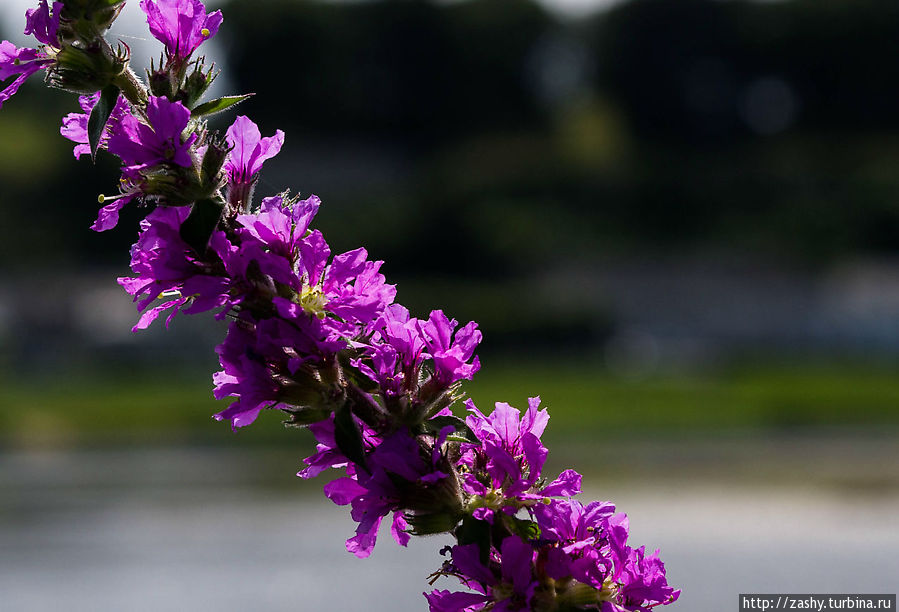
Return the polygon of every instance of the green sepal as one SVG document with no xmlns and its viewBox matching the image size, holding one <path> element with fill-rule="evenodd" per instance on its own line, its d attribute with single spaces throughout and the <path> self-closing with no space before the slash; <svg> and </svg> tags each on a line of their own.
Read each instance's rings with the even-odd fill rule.
<svg viewBox="0 0 899 612">
<path fill-rule="evenodd" d="M 450 415 L 442 415 L 431 418 L 423 423 L 436 434 L 445 427 L 449 426 L 453 426 L 456 433 L 467 442 L 477 444 L 481 444 L 474 433 L 468 426 L 463 419 Z"/>
<path fill-rule="evenodd" d="M 88 133 L 91 156 L 92 160 L 95 160 L 99 145 L 108 120 L 117 102 L 119 94 L 121 90 L 115 85 L 109 85 L 102 89 L 100 97 L 90 114 L 88 121 Z"/>
<path fill-rule="evenodd" d="M 539 538 L 541 532 L 537 523 L 526 519 L 522 519 L 506 514 L 502 514 L 503 520 L 509 531 L 525 540 L 534 540 Z"/>
<path fill-rule="evenodd" d="M 213 115 L 223 111 L 246 100 L 254 94 L 246 94 L 235 96 L 226 96 L 200 104 L 191 111 L 191 117 L 194 118 Z"/>
<path fill-rule="evenodd" d="M 203 199 L 195 202 L 187 219 L 182 223 L 179 233 L 182 240 L 200 254 L 205 252 L 210 238 L 222 215 L 223 207 L 221 203 L 211 199 Z"/>
<path fill-rule="evenodd" d="M 335 441 L 339 450 L 350 460 L 365 468 L 366 464 L 362 435 L 354 419 L 349 404 L 343 404 L 335 413 Z"/>
<path fill-rule="evenodd" d="M 405 513 L 405 518 L 411 528 L 409 531 L 412 535 L 421 536 L 450 532 L 456 527 L 459 521 L 459 515 L 447 512 L 438 512 L 436 513 L 423 513 L 419 514 L 409 513 Z"/>
<path fill-rule="evenodd" d="M 304 407 L 286 410 L 285 411 L 291 417 L 283 422 L 286 427 L 304 427 L 327 419 L 331 413 L 331 409 Z"/>
</svg>

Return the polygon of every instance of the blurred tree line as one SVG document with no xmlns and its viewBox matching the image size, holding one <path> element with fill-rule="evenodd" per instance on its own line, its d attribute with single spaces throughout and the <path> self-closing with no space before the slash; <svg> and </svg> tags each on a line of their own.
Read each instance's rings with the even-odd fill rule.
<svg viewBox="0 0 899 612">
<path fill-rule="evenodd" d="M 476 0 L 444 6 L 410 0 L 338 5 L 290 0 L 231 2 L 225 13 L 239 25 L 227 47 L 241 89 L 259 93 L 245 108 L 286 129 L 294 143 L 378 143 L 400 159 L 402 171 L 385 185 L 338 183 L 331 199 L 353 201 L 352 210 L 366 211 L 354 242 L 372 243 L 372 216 L 384 222 L 381 253 L 405 268 L 503 276 L 564 258 L 612 252 L 738 250 L 769 257 L 824 263 L 857 252 L 895 253 L 899 244 L 899 139 L 899 73 L 899 5 L 889 0 L 798 0 L 776 3 L 724 2 L 713 0 L 635 0 L 585 22 L 560 23 L 529 0 Z M 344 224 L 349 205 L 335 203 L 335 224 Z M 415 256 L 426 245 L 440 245 L 423 259 Z M 304 167 L 289 170 L 305 180 Z"/>
<path fill-rule="evenodd" d="M 285 151 L 266 166 L 260 192 L 268 195 L 289 186 L 325 199 L 318 223 L 337 251 L 365 244 L 375 257 L 386 259 L 391 278 L 413 278 L 436 274 L 448 279 L 480 279 L 483 285 L 597 257 L 732 254 L 819 267 L 856 255 L 895 255 L 899 249 L 899 58 L 899 6 L 892 0 L 796 0 L 773 3 L 708 0 L 633 0 L 584 21 L 559 21 L 531 0 L 472 0 L 447 4 L 408 0 L 342 4 L 296 0 L 234 0 L 222 6 L 226 21 L 216 40 L 225 47 L 233 89 L 258 94 L 238 109 L 254 118 L 268 135 L 278 127 L 288 132 Z M 0 192 L 5 230 L 0 252 L 5 265 L 51 263 L 73 257 L 93 263 L 123 262 L 141 212 L 128 209 L 118 230 L 98 236 L 86 229 L 96 215 L 95 195 L 115 184 L 115 164 L 106 160 L 99 174 L 67 159 L 67 149 L 45 117 L 76 110 L 68 95 L 33 95 L 34 87 L 9 102 L 0 114 Z M 215 125 L 224 129 L 232 114 Z"/>
</svg>

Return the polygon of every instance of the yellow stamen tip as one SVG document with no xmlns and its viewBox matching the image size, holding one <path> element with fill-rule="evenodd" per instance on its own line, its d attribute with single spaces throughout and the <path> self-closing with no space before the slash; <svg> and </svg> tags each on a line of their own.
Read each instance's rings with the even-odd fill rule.
<svg viewBox="0 0 899 612">
<path fill-rule="evenodd" d="M 105 201 L 106 197 L 102 194 L 100 194 L 97 199 L 98 203 L 103 204 Z"/>
<path fill-rule="evenodd" d="M 210 30 L 207 28 L 203 28 L 202 30 L 201 28 L 201 33 L 204 38 L 208 38 L 210 35 Z"/>
</svg>

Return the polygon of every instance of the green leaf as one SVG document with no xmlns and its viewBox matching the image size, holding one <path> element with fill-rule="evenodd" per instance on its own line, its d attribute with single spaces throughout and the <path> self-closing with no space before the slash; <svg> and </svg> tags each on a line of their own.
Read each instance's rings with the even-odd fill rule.
<svg viewBox="0 0 899 612">
<path fill-rule="evenodd" d="M 348 404 L 344 404 L 335 412 L 335 439 L 338 449 L 350 460 L 363 467 L 366 466 L 362 435 L 353 417 L 353 414 Z"/>
<path fill-rule="evenodd" d="M 205 252 L 210 238 L 222 215 L 223 207 L 219 202 L 211 199 L 203 199 L 194 203 L 189 215 L 182 224 L 179 232 L 181 239 L 199 253 Z"/>
<path fill-rule="evenodd" d="M 99 100 L 92 110 L 89 117 L 88 124 L 88 131 L 89 143 L 92 160 L 95 160 L 101 138 L 104 132 L 106 124 L 116 104 L 120 91 L 116 85 L 109 85 L 102 90 Z"/>
<path fill-rule="evenodd" d="M 243 95 L 222 97 L 199 105 L 191 111 L 192 118 L 212 115 L 223 111 L 246 100 L 254 94 L 245 94 Z"/>
</svg>

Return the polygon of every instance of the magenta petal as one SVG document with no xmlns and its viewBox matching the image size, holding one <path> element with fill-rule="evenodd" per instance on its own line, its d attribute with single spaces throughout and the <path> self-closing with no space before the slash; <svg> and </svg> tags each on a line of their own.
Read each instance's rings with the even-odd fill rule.
<svg viewBox="0 0 899 612">
<path fill-rule="evenodd" d="M 516 593 L 525 593 L 532 580 L 532 570 L 534 551 L 530 545 L 517 536 L 510 536 L 503 540 L 501 545 L 502 559 L 502 572 L 504 580 L 512 583 Z"/>
<path fill-rule="evenodd" d="M 2 91 L 0 91 L 0 108 L 2 108 L 3 103 L 17 93 L 21 86 L 26 81 L 28 77 L 42 68 L 43 66 L 39 64 L 32 64 L 14 80 Z"/>
<path fill-rule="evenodd" d="M 187 300 L 187 298 L 179 298 L 164 303 L 157 306 L 144 312 L 137 323 L 131 330 L 134 331 L 145 329 L 154 321 L 156 320 L 161 313 L 171 308 L 175 308 L 174 314 Z M 172 319 L 169 316 L 169 321 Z"/>
<path fill-rule="evenodd" d="M 453 547 L 452 552 L 453 563 L 463 574 L 472 578 L 480 582 L 485 585 L 491 585 L 497 582 L 496 578 L 493 574 L 480 560 L 480 547 L 476 544 L 471 544 L 467 545 L 458 545 Z"/>
<path fill-rule="evenodd" d="M 410 534 L 408 532 L 409 526 L 404 516 L 404 512 L 396 511 L 393 515 L 393 520 L 391 526 L 391 533 L 395 541 L 401 546 L 406 547 L 411 538 Z"/>
<path fill-rule="evenodd" d="M 384 516 L 380 515 L 373 516 L 364 519 L 359 525 L 357 529 L 357 535 L 351 538 L 346 541 L 346 547 L 347 551 L 352 553 L 359 558 L 367 558 L 372 552 L 376 542 L 378 529 Z"/>
<path fill-rule="evenodd" d="M 346 505 L 352 502 L 356 498 L 364 494 L 367 490 L 354 479 L 347 477 L 343 477 L 332 481 L 324 486 L 324 495 L 337 505 Z"/>
<path fill-rule="evenodd" d="M 424 593 L 429 605 L 430 612 L 466 612 L 473 609 L 472 606 L 485 603 L 491 599 L 488 596 L 475 593 L 459 592 L 452 592 L 445 590 L 436 590 L 429 593 Z"/>
<path fill-rule="evenodd" d="M 132 195 L 121 197 L 116 199 L 100 209 L 97 219 L 91 227 L 92 230 L 99 232 L 105 231 L 113 228 L 117 225 L 119 217 L 119 211 L 135 197 Z M 76 146 L 76 151 L 79 149 Z"/>
<path fill-rule="evenodd" d="M 200 0 L 141 0 L 140 7 L 147 15 L 147 21 L 152 35 L 166 46 L 168 56 L 186 59 L 206 40 L 216 34 L 222 22 L 222 16 L 220 10 L 207 15 L 205 7 Z"/>
<path fill-rule="evenodd" d="M 581 486 L 582 476 L 571 468 L 562 472 L 558 478 L 544 488 L 540 493 L 545 496 L 562 496 L 569 497 L 577 495 L 581 492 Z"/>
</svg>

